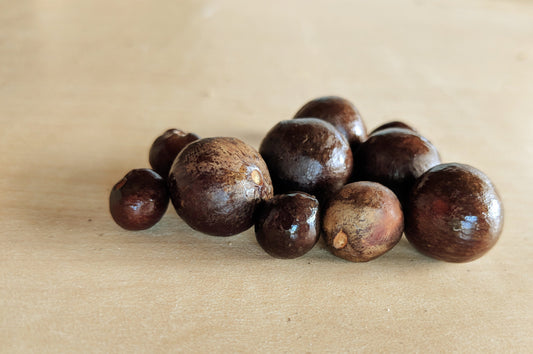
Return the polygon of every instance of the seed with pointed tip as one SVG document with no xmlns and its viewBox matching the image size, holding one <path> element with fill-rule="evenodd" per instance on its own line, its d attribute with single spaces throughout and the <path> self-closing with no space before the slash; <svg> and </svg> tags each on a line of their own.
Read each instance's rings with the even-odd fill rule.
<svg viewBox="0 0 533 354">
<path fill-rule="evenodd" d="M 393 192 L 387 188 L 375 182 L 356 182 L 344 186 L 330 201 L 323 218 L 323 234 L 327 245 L 332 253 L 337 256 L 353 262 L 365 262 L 377 258 L 391 249 L 398 243 L 401 238 L 403 230 L 403 215 L 399 201 Z"/>
</svg>

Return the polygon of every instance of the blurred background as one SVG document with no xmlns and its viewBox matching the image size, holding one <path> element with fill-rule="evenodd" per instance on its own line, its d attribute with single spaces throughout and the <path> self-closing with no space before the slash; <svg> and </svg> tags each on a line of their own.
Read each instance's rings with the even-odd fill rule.
<svg viewBox="0 0 533 354">
<path fill-rule="evenodd" d="M 23 135 L 26 119 L 43 113 L 63 117 L 71 129 L 90 130 L 88 145 L 121 132 L 124 141 L 101 151 L 117 150 L 113 166 L 121 169 L 146 164 L 146 150 L 152 140 L 166 128 L 173 127 L 196 132 L 202 136 L 225 135 L 238 136 L 257 146 L 264 133 L 277 121 L 290 118 L 303 103 L 316 96 L 335 94 L 351 99 L 359 108 L 370 129 L 387 120 L 403 119 L 413 124 L 438 146 L 446 145 L 442 152 L 446 160 L 473 160 L 474 155 L 455 141 L 470 141 L 474 150 L 495 142 L 487 137 L 487 128 L 500 131 L 498 148 L 510 147 L 509 153 L 515 153 L 515 144 L 533 129 L 533 121 L 521 116 L 523 107 L 531 105 L 532 87 L 532 3 L 525 1 L 311 1 L 274 1 L 249 3 L 240 1 L 74 1 L 35 1 L 13 4 L 7 1 L 0 2 L 1 50 L 0 65 L 2 118 L 14 121 L 3 134 Z M 497 155 L 475 154 L 477 164 L 488 169 Z M 39 120 L 46 138 L 58 131 L 45 120 Z M 509 162 L 503 155 L 498 167 Z M 64 143 L 80 144 L 80 139 Z"/>
</svg>

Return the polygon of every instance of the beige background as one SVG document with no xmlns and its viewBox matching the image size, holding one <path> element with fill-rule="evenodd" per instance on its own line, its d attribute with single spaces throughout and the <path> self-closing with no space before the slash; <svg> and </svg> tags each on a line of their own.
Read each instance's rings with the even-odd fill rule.
<svg viewBox="0 0 533 354">
<path fill-rule="evenodd" d="M 0 0 L 0 351 L 5 352 L 164 352 L 168 351 L 281 352 L 450 352 L 529 352 L 533 346 L 532 283 L 533 255 L 531 216 L 533 189 L 533 2 L 523 0 L 447 1 L 214 1 Z M 352 264 L 332 256 L 320 245 L 298 260 L 272 259 L 257 246 L 252 230 L 230 238 L 207 237 L 189 229 L 170 208 L 160 224 L 145 232 L 126 232 L 114 224 L 107 210 L 109 188 L 131 168 L 146 167 L 149 144 L 164 130 L 173 126 L 205 136 L 236 136 L 257 147 L 267 130 L 280 120 L 289 119 L 306 100 L 325 94 L 339 94 L 356 102 L 369 128 L 398 117 L 412 124 L 439 148 L 444 160 L 470 163 L 487 173 L 497 186 L 505 204 L 506 218 L 502 239 L 486 257 L 468 264 L 447 264 L 429 259 L 415 252 L 405 240 L 383 257 L 367 264 Z"/>
</svg>

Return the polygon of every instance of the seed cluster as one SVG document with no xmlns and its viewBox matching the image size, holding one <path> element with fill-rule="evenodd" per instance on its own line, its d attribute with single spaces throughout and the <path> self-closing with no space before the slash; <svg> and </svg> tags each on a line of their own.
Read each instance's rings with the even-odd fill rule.
<svg viewBox="0 0 533 354">
<path fill-rule="evenodd" d="M 214 236 L 231 236 L 242 232 L 254 225 L 258 244 L 270 255 L 277 258 L 297 258 L 311 250 L 321 235 L 330 251 L 337 256 L 352 262 L 366 262 L 383 255 L 399 242 L 404 232 L 408 241 L 421 253 L 434 258 L 451 262 L 468 262 L 480 257 L 491 249 L 498 240 L 503 228 L 503 206 L 495 187 L 485 174 L 469 165 L 457 163 L 443 163 L 435 146 L 411 126 L 401 121 L 388 122 L 368 133 L 360 113 L 350 101 L 337 96 L 327 96 L 312 100 L 299 109 L 293 119 L 281 121 L 266 134 L 258 151 L 237 138 L 223 137 L 204 138 L 176 129 L 169 129 L 155 140 L 149 152 L 150 169 L 133 169 L 113 187 L 109 199 L 110 212 L 117 224 L 128 230 L 142 230 L 152 227 L 163 217 L 170 199 L 178 215 L 193 229 Z"/>
</svg>

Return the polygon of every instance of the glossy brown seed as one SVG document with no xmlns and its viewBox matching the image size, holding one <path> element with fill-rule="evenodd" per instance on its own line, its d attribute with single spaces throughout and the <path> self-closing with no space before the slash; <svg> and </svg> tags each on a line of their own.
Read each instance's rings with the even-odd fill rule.
<svg viewBox="0 0 533 354">
<path fill-rule="evenodd" d="M 416 179 L 430 168 L 440 163 L 440 157 L 438 151 L 427 139 L 412 131 L 401 128 L 390 128 L 374 133 L 354 154 L 354 180 L 359 181 L 374 181 L 382 184 L 393 190 L 403 204 Z"/>
<path fill-rule="evenodd" d="M 292 191 L 302 191 L 316 196 L 319 200 L 323 200 L 341 188 L 347 181 L 351 174 L 353 163 L 352 154 L 347 141 L 332 125 L 322 120 L 314 118 L 288 120 L 280 122 L 269 131 L 263 140 L 259 150 L 269 168 L 274 185 L 276 193 L 284 193 Z"/>
<path fill-rule="evenodd" d="M 386 129 L 393 128 L 401 128 L 410 130 L 416 133 L 417 131 L 414 129 L 409 125 L 401 121 L 390 121 L 392 122 L 385 123 L 379 126 L 372 131 L 369 135 L 373 135 L 375 133 Z"/>
<path fill-rule="evenodd" d="M 256 216 L 255 229 L 256 238 L 260 246 L 269 254 L 274 257 L 290 259 L 299 257 L 311 250 L 318 240 L 320 232 L 319 201 L 316 198 L 308 194 L 301 192 L 297 192 L 288 194 L 277 195 L 262 204 Z"/>
<path fill-rule="evenodd" d="M 421 252 L 431 257 L 450 262 L 466 262 L 474 260 L 482 256 L 493 247 L 499 238 L 503 225 L 503 208 L 502 203 L 494 186 L 487 176 L 480 171 L 468 165 L 455 163 L 448 163 L 433 167 L 420 177 L 413 189 L 406 210 L 406 237 L 413 246 Z"/>
<path fill-rule="evenodd" d="M 117 224 L 127 230 L 141 230 L 149 228 L 156 224 L 163 216 L 168 206 L 169 197 L 165 180 L 155 172 L 149 169 L 135 169 L 131 171 L 112 188 L 109 199 L 109 204 L 111 215 Z"/>
<path fill-rule="evenodd" d="M 263 200 L 271 198 L 273 194 L 272 184 L 267 166 L 257 151 L 253 148 L 239 139 L 223 137 L 201 139 L 191 143 L 185 147 L 175 160 L 169 174 L 169 189 L 172 202 L 179 216 L 191 227 L 206 234 L 218 236 L 228 236 L 240 233 L 253 226 L 253 217 L 256 206 Z"/>
<path fill-rule="evenodd" d="M 326 121 L 330 123 L 346 137 L 353 151 L 363 142 L 367 139 L 367 132 L 366 127 L 358 110 L 349 100 L 335 96 L 326 96 L 311 100 L 307 103 L 296 113 L 294 118 L 318 118 Z"/>
<path fill-rule="evenodd" d="M 346 185 L 336 196 L 331 199 L 325 211 L 322 223 L 323 233 L 327 246 L 334 255 L 355 262 L 365 262 L 377 258 L 391 249 L 401 240 L 404 223 L 403 215 L 399 201 L 392 191 L 380 184 L 372 182 L 355 182 Z"/>
<path fill-rule="evenodd" d="M 170 129 L 166 131 L 155 140 L 152 145 L 149 152 L 149 162 L 153 169 L 164 178 L 166 179 L 172 164 L 175 158 L 184 147 L 191 142 L 199 139 L 199 136 L 193 133 L 187 133 L 178 129 Z"/>
</svg>

